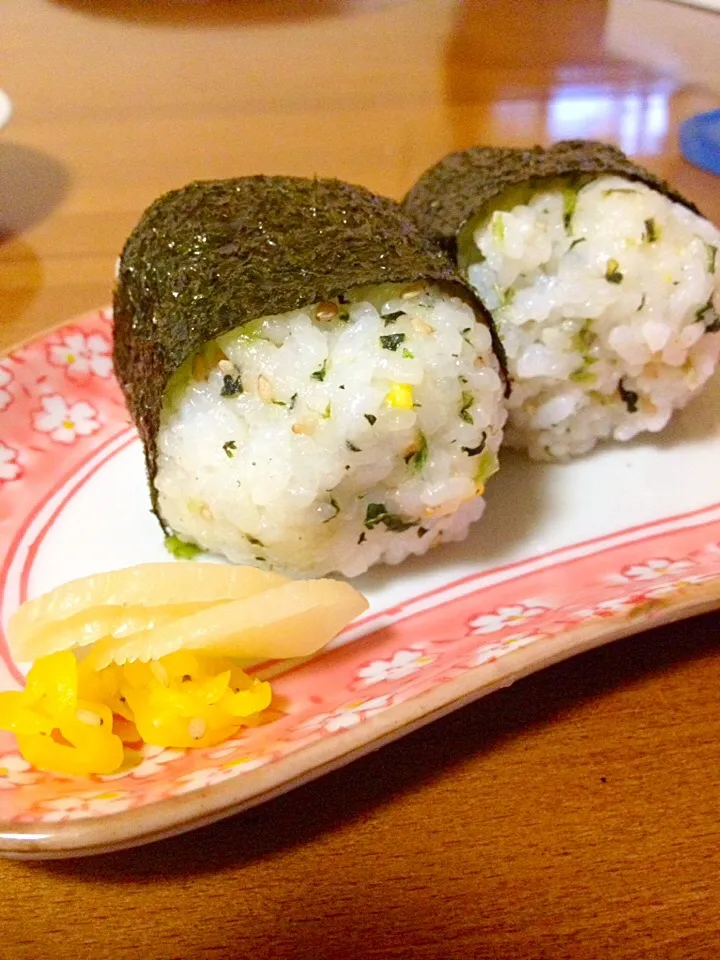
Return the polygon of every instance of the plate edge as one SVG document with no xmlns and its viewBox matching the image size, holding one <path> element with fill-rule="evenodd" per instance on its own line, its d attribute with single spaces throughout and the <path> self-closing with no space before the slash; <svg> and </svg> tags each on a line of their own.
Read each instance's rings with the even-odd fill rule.
<svg viewBox="0 0 720 960">
<path fill-rule="evenodd" d="M 720 608 L 720 580 L 697 586 L 692 597 L 684 597 L 641 620 L 625 614 L 612 621 L 587 622 L 545 641 L 540 657 L 534 645 L 517 649 L 494 662 L 487 662 L 371 718 L 356 727 L 314 743 L 265 768 L 187 794 L 158 801 L 143 808 L 58 825 L 0 823 L 0 856 L 26 860 L 60 859 L 114 852 L 178 835 L 250 809 L 343 766 L 462 707 L 549 666 L 601 646 L 676 621 Z M 115 838 L 106 836 L 111 828 Z"/>
</svg>

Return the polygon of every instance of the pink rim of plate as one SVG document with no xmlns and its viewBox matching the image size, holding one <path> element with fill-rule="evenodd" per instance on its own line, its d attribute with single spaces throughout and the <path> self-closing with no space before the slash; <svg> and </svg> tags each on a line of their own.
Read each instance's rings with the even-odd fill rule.
<svg viewBox="0 0 720 960">
<path fill-rule="evenodd" d="M 649 627 L 720 606 L 720 503 L 468 576 L 370 615 L 348 629 L 349 635 L 364 633 L 363 644 L 350 642 L 275 676 L 274 687 L 279 708 L 276 719 L 217 747 L 192 751 L 147 748 L 140 766 L 120 777 L 64 778 L 31 770 L 18 755 L 12 736 L 0 732 L 0 854 L 28 857 L 55 857 L 104 852 L 175 834 L 250 807 L 316 777 L 520 677 L 579 652 Z M 34 560 L 59 514 L 94 476 L 137 439 L 111 371 L 111 315 L 104 310 L 93 312 L 10 353 L 0 363 L 0 542 L 5 557 L 0 582 L 0 613 L 3 623 L 26 597 Z M 23 680 L 0 633 L 0 688 L 16 687 Z"/>
</svg>

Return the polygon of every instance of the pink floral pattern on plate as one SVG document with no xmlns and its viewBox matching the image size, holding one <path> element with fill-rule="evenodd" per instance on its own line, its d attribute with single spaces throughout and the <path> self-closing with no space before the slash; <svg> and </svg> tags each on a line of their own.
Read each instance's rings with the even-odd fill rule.
<svg viewBox="0 0 720 960">
<path fill-rule="evenodd" d="M 110 337 L 101 332 L 92 332 L 86 335 L 81 329 L 69 327 L 47 341 L 47 361 L 53 366 L 64 367 L 69 379 L 81 379 L 91 375 L 107 379 L 112 375 L 112 347 Z"/>
<path fill-rule="evenodd" d="M 22 475 L 22 468 L 18 461 L 19 455 L 19 451 L 0 441 L 0 483 L 4 483 L 16 480 Z"/>
<path fill-rule="evenodd" d="M 100 427 L 97 417 L 97 412 L 91 404 L 85 401 L 78 401 L 71 404 L 60 395 L 54 394 L 40 398 L 41 408 L 33 414 L 32 424 L 35 431 L 47 434 L 54 442 L 67 445 L 73 443 L 79 438 L 88 436 L 98 431 Z"/>
<path fill-rule="evenodd" d="M 145 747 L 140 764 L 127 774 L 78 780 L 33 771 L 17 753 L 12 736 L 0 733 L 0 825 L 55 824 L 111 816 L 213 788 L 232 780 L 260 775 L 312 744 L 333 737 L 341 757 L 343 737 L 471 671 L 489 670 L 521 648 L 543 648 L 582 624 L 651 623 L 709 586 L 720 596 L 720 503 L 677 517 L 673 517 L 549 554 L 474 574 L 365 618 L 363 643 L 349 642 L 274 677 L 277 708 L 275 719 L 212 749 L 189 751 Z M 19 601 L 9 599 L 5 586 L 12 563 L 21 564 L 20 598 L 25 597 L 38 543 L 54 522 L 52 513 L 41 531 L 28 539 L 31 527 L 51 497 L 67 487 L 72 498 L 93 471 L 102 470 L 134 437 L 117 383 L 111 376 L 111 316 L 101 310 L 10 354 L 0 365 L 0 543 L 4 560 L 2 579 L 2 623 Z M 15 686 L 23 680 L 0 636 L 0 689 Z"/>
<path fill-rule="evenodd" d="M 11 370 L 7 366 L 0 364 L 0 411 L 7 409 L 13 401 L 13 395 L 9 388 L 14 378 Z"/>
</svg>

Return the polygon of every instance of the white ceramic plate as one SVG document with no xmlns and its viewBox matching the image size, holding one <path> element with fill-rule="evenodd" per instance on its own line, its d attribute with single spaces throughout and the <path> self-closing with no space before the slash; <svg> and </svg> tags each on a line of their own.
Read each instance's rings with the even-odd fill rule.
<svg viewBox="0 0 720 960">
<path fill-rule="evenodd" d="M 607 445 L 570 465 L 541 465 L 504 453 L 501 473 L 489 484 L 487 513 L 465 543 L 444 547 L 397 567 L 378 568 L 356 582 L 371 601 L 371 611 L 311 663 L 277 665 L 271 670 L 281 708 L 273 721 L 214 749 L 175 751 L 146 748 L 142 765 L 121 777 L 75 780 L 34 772 L 18 756 L 12 736 L 0 734 L 0 852 L 15 856 L 56 857 L 116 849 L 176 833 L 244 809 L 318 775 L 543 666 L 626 634 L 720 605 L 720 381 L 717 377 L 702 397 L 677 418 L 666 434 L 627 445 Z M 145 561 L 167 560 L 161 530 L 150 513 L 140 446 L 111 373 L 109 312 L 100 310 L 11 353 L 0 364 L 0 554 L 5 557 L 0 578 L 1 625 L 23 600 L 79 576 Z M 0 689 L 21 684 L 22 672 L 1 642 Z"/>
</svg>

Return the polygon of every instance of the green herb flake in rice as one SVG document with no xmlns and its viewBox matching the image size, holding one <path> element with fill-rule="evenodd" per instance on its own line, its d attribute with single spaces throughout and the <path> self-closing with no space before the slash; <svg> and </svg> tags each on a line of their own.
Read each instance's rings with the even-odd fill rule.
<svg viewBox="0 0 720 960">
<path fill-rule="evenodd" d="M 327 370 L 327 359 L 323 361 L 322 366 L 311 374 L 312 379 L 316 380 L 320 382 L 324 381 L 326 376 Z"/>
<path fill-rule="evenodd" d="M 222 380 L 222 386 L 220 392 L 220 396 L 224 398 L 235 398 L 239 396 L 244 392 L 243 387 L 242 380 L 240 375 L 233 376 L 230 374 L 224 374 Z"/>
<path fill-rule="evenodd" d="M 398 334 L 382 335 L 379 338 L 380 342 L 383 349 L 395 352 L 401 344 L 405 341 L 406 337 L 405 333 L 396 333 Z"/>
<path fill-rule="evenodd" d="M 638 393 L 625 387 L 623 381 L 621 380 L 618 386 L 618 392 L 629 413 L 633 414 L 637 412 L 639 400 L 639 396 Z"/>
<path fill-rule="evenodd" d="M 497 455 L 490 449 L 487 446 L 482 452 L 479 457 L 474 477 L 474 481 L 479 488 L 483 488 L 487 482 L 499 469 L 499 461 Z"/>
<path fill-rule="evenodd" d="M 697 310 L 695 315 L 697 320 L 702 323 L 705 327 L 706 332 L 713 333 L 720 330 L 720 320 L 714 306 L 711 298 L 704 306 Z"/>
<path fill-rule="evenodd" d="M 463 421 L 469 424 L 473 424 L 474 422 L 471 412 L 469 412 L 474 403 L 474 397 L 472 393 L 468 391 L 462 391 L 461 400 L 460 416 Z"/>
<path fill-rule="evenodd" d="M 418 472 L 422 470 L 427 460 L 429 450 L 427 439 L 421 431 L 412 448 L 404 457 L 406 463 L 414 470 Z"/>
<path fill-rule="evenodd" d="M 570 229 L 573 215 L 577 206 L 578 188 L 569 185 L 563 188 L 563 224 L 566 231 L 570 233 Z"/>
<path fill-rule="evenodd" d="M 575 383 L 588 385 L 597 383 L 597 375 L 585 367 L 581 369 L 572 372 L 569 379 Z"/>
<path fill-rule="evenodd" d="M 623 280 L 623 274 L 620 270 L 619 262 L 613 258 L 608 259 L 606 266 L 605 278 L 609 283 L 620 284 Z"/>
<path fill-rule="evenodd" d="M 642 239 L 644 243 L 651 244 L 656 242 L 660 237 L 660 231 L 656 223 L 655 218 L 647 218 L 644 222 L 644 230 Z"/>
<path fill-rule="evenodd" d="M 330 517 L 326 518 L 322 523 L 327 523 L 335 519 L 339 515 L 340 511 L 340 507 L 335 499 L 331 496 L 329 499 L 329 504 L 334 510 L 334 514 Z"/>
<path fill-rule="evenodd" d="M 487 435 L 484 431 L 479 444 L 473 447 L 462 446 L 460 449 L 470 457 L 478 456 L 482 453 L 486 445 Z"/>
<path fill-rule="evenodd" d="M 708 272 L 712 275 L 714 275 L 716 270 L 716 260 L 718 248 L 716 245 L 706 243 L 707 257 L 707 266 Z"/>
<path fill-rule="evenodd" d="M 598 337 L 596 333 L 593 329 L 591 320 L 586 319 L 582 326 L 572 338 L 572 347 L 580 353 L 586 361 L 589 359 L 589 353 L 593 346 L 597 341 Z"/>
<path fill-rule="evenodd" d="M 367 529 L 372 530 L 380 524 L 384 525 L 387 530 L 394 532 L 403 532 L 417 525 L 417 521 L 404 519 L 398 515 L 389 512 L 385 504 L 379 503 L 370 503 L 367 507 L 365 519 L 365 525 Z"/>
<path fill-rule="evenodd" d="M 165 538 L 164 544 L 166 549 L 171 555 L 177 559 L 186 560 L 193 560 L 199 555 L 205 552 L 204 550 L 195 544 L 181 540 L 180 538 L 174 535 L 170 535 Z"/>
<path fill-rule="evenodd" d="M 223 449 L 227 457 L 231 459 L 234 457 L 237 445 L 235 440 L 230 440 L 223 443 Z"/>
<path fill-rule="evenodd" d="M 716 311 L 714 314 L 706 320 L 705 329 L 707 333 L 716 333 L 720 331 L 720 317 Z"/>
<path fill-rule="evenodd" d="M 505 224 L 502 212 L 496 212 L 492 215 L 491 222 L 491 227 L 494 238 L 498 246 L 501 246 L 505 237 Z"/>
</svg>

